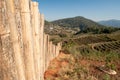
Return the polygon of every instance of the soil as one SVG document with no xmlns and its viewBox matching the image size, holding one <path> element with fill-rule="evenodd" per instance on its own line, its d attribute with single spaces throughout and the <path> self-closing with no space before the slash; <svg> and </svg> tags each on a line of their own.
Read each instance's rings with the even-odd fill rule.
<svg viewBox="0 0 120 80">
<path fill-rule="evenodd" d="M 59 76 L 58 73 L 62 68 L 71 65 L 68 63 L 70 62 L 66 60 L 66 58 L 73 58 L 73 59 L 70 60 L 73 60 L 72 63 L 73 61 L 74 63 L 74 58 L 72 57 L 71 56 L 71 54 L 65 54 L 62 52 L 57 56 L 59 57 L 57 57 L 50 62 L 49 68 L 45 71 L 44 76 L 45 80 L 50 79 L 48 80 L 53 80 L 57 77 Z M 105 63 L 106 62 L 97 60 L 95 61 L 96 60 L 91 60 L 84 58 L 85 59 L 81 58 L 79 62 L 80 62 L 81 66 L 88 68 L 89 68 L 90 72 L 89 70 L 90 75 L 92 75 L 98 79 L 99 80 L 103 80 L 103 77 L 107 74 L 103 72 L 96 68 L 99 66 L 105 65 Z M 119 61 L 114 63 L 116 66 L 117 75 L 109 75 L 111 78 L 111 80 L 120 80 L 120 65 Z"/>
</svg>

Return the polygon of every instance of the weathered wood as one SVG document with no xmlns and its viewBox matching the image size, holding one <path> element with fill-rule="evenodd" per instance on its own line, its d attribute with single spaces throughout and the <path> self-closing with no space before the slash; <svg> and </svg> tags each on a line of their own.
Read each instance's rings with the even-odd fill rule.
<svg viewBox="0 0 120 80">
<path fill-rule="evenodd" d="M 46 45 L 47 43 L 47 47 L 46 58 L 45 56 L 46 60 L 46 70 L 48 68 L 50 59 L 50 55 L 49 42 L 50 42 L 49 39 L 49 35 L 47 35 L 47 40 Z"/>
<path fill-rule="evenodd" d="M 47 68 L 47 65 L 49 57 L 48 56 L 48 43 L 49 39 L 48 41 L 48 35 L 46 34 L 44 34 L 44 72 Z"/>
<path fill-rule="evenodd" d="M 44 68 L 43 69 L 43 74 L 45 70 L 46 61 L 46 57 L 45 59 L 46 55 L 46 46 L 47 48 L 46 43 L 46 34 L 44 34 L 43 43 L 44 43 L 43 48 L 43 62 L 44 60 L 43 64 Z"/>
<path fill-rule="evenodd" d="M 21 19 L 20 11 L 20 7 L 19 3 L 20 5 L 20 0 L 14 0 L 15 4 L 15 17 L 16 25 L 18 33 L 19 42 L 21 50 L 21 54 L 23 57 L 23 45 L 22 36 L 22 32 Z"/>
<path fill-rule="evenodd" d="M 50 48 L 49 46 L 50 50 L 50 62 L 52 59 L 52 55 L 53 57 L 52 53 L 53 55 L 52 48 L 52 41 L 50 41 Z"/>
<path fill-rule="evenodd" d="M 58 51 L 57 49 L 58 53 L 57 51 L 57 57 L 59 55 L 60 51 L 62 48 L 62 43 L 60 43 L 62 42 L 58 43 Z"/>
<path fill-rule="evenodd" d="M 2 10 L 3 6 L 2 5 L 2 1 L 0 1 L 0 35 L 2 32 L 2 28 L 3 24 L 2 24 L 3 22 L 2 19 L 3 21 L 2 16 Z"/>
<path fill-rule="evenodd" d="M 15 62 L 17 70 L 18 78 L 20 80 L 25 80 L 24 67 L 23 59 L 21 53 L 19 42 L 18 34 L 16 25 L 15 20 L 15 11 L 14 6 L 15 8 L 14 4 L 14 0 L 7 1 L 7 0 L 6 1 L 6 2 L 8 13 L 7 12 L 9 19 L 8 17 L 8 21 L 10 29 L 10 35 L 13 46 L 13 50 L 14 54 Z"/>
<path fill-rule="evenodd" d="M 10 36 L 8 35 L 4 36 L 1 37 L 2 43 L 2 53 L 0 53 L 0 54 L 2 58 L 0 59 L 2 59 L 1 68 L 1 73 L 0 74 L 2 74 L 2 79 L 0 80 L 18 80 L 18 74 L 17 76 L 16 66 L 14 58 L 13 49 L 11 46 L 12 46 L 12 44 L 10 40 Z"/>
<path fill-rule="evenodd" d="M 34 61 L 33 45 L 33 40 L 32 31 L 31 22 L 30 7 L 30 0 L 20 0 L 21 15 L 22 25 L 23 40 L 23 44 L 24 52 L 23 50 L 24 56 L 25 66 L 25 70 L 26 80 L 36 80 L 35 74 Z"/>
<path fill-rule="evenodd" d="M 4 63 L 3 62 L 1 53 L 3 53 L 2 50 L 2 44 L 1 35 L 0 38 L 0 64 Z M 0 74 L 1 72 L 0 76 L 0 80 L 3 80 L 3 74 L 2 69 L 2 65 L 0 65 Z"/>
<path fill-rule="evenodd" d="M 2 5 L 2 1 L 0 1 L 0 32 L 1 34 L 1 30 L 2 20 L 2 10 L 3 6 Z"/>
<path fill-rule="evenodd" d="M 2 36 L 8 34 L 9 34 L 10 30 L 6 22 L 7 22 L 6 19 L 7 21 L 6 17 L 7 19 L 6 13 L 7 13 L 5 1 L 4 0 L 0 0 L 0 35 Z"/>
<path fill-rule="evenodd" d="M 48 66 L 50 61 L 58 55 L 61 48 L 61 44 L 55 45 L 50 41 L 49 40 L 49 35 L 45 34 L 44 31 L 44 15 L 39 13 L 38 3 L 36 2 L 30 2 L 30 0 L 0 0 L 0 65 L 0 80 L 44 80 L 44 73 Z"/>
<path fill-rule="evenodd" d="M 40 80 L 40 19 L 39 16 L 40 18 L 39 13 L 39 9 L 38 11 L 39 7 L 38 9 L 38 3 L 36 2 L 31 2 L 31 9 L 32 23 L 33 32 L 34 44 L 34 59 L 35 65 L 36 79 L 39 80 Z"/>
<path fill-rule="evenodd" d="M 44 15 L 42 14 L 40 14 L 40 76 L 41 74 L 40 79 L 43 80 L 44 76 L 44 61 L 43 56 L 44 58 L 43 48 L 44 50 L 43 44 L 44 46 L 43 42 L 44 28 Z"/>
</svg>

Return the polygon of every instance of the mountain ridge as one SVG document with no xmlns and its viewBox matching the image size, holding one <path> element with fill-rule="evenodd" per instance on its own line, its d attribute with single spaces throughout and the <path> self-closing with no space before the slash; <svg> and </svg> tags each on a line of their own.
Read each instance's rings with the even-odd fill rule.
<svg viewBox="0 0 120 80">
<path fill-rule="evenodd" d="M 62 27 L 73 28 L 71 29 L 78 28 L 80 29 L 80 31 L 76 33 L 86 33 L 91 32 L 96 34 L 101 33 L 110 33 L 115 31 L 116 29 L 115 28 L 102 25 L 92 20 L 86 18 L 82 16 L 78 16 L 74 17 L 61 19 L 54 21 L 52 21 L 53 24 L 58 25 Z"/>
<path fill-rule="evenodd" d="M 120 20 L 115 19 L 112 19 L 108 20 L 98 21 L 98 23 L 103 25 L 106 26 L 119 27 L 120 29 Z"/>
<path fill-rule="evenodd" d="M 104 25 L 101 25 L 97 23 L 96 22 L 81 16 L 75 16 L 77 17 L 66 18 L 53 21 L 51 22 L 54 24 L 56 24 L 60 26 L 67 27 L 74 27 L 72 28 L 77 27 L 81 28 L 84 27 L 89 27 L 98 26 L 96 27 L 100 26 L 99 27 Z M 105 27 L 106 26 L 104 26 L 104 27 Z"/>
</svg>

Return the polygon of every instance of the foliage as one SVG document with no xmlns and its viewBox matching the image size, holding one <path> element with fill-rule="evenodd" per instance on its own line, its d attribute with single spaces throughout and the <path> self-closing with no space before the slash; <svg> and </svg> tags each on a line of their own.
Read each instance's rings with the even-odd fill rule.
<svg viewBox="0 0 120 80">
<path fill-rule="evenodd" d="M 107 74 L 105 74 L 103 78 L 103 80 L 110 80 L 110 76 Z"/>
<path fill-rule="evenodd" d="M 62 33 L 58 35 L 62 38 L 67 37 L 67 35 Z"/>
<path fill-rule="evenodd" d="M 50 41 L 52 41 L 53 44 L 57 45 L 57 43 L 58 43 L 62 40 L 60 39 L 51 38 Z"/>
</svg>

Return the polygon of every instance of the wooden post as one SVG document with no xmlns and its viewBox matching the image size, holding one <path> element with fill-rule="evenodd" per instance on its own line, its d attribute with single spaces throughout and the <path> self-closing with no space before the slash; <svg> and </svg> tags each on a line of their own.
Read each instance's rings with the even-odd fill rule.
<svg viewBox="0 0 120 80">
<path fill-rule="evenodd" d="M 47 67 L 49 56 L 47 55 L 49 55 L 48 51 L 48 47 L 49 43 L 48 42 L 49 40 L 47 39 L 49 39 L 47 34 L 44 34 L 44 57 L 45 55 L 44 59 L 45 63 L 44 64 L 45 68 L 44 66 L 44 72 L 47 68 Z"/>
<path fill-rule="evenodd" d="M 49 35 L 47 35 L 47 49 L 46 60 L 47 64 L 46 62 L 46 70 L 48 68 L 50 59 L 50 55 L 49 42 Z"/>
<path fill-rule="evenodd" d="M 2 21 L 2 10 L 3 6 L 2 5 L 2 1 L 0 1 L 0 35 L 2 31 L 2 24 L 3 26 Z"/>
<path fill-rule="evenodd" d="M 55 54 L 56 52 L 56 58 L 58 55 L 58 43 L 56 46 Z"/>
<path fill-rule="evenodd" d="M 55 45 L 55 57 L 57 57 L 57 47 L 59 46 Z"/>
<path fill-rule="evenodd" d="M 54 54 L 53 58 L 57 57 L 56 56 L 56 45 L 53 44 L 53 54 Z"/>
<path fill-rule="evenodd" d="M 42 15 L 44 14 L 40 15 L 40 66 L 41 64 L 40 71 L 40 76 L 41 74 L 40 79 L 43 80 L 44 78 L 44 69 L 43 71 L 44 67 L 44 60 L 43 55 L 44 57 L 43 48 L 44 50 L 43 44 L 44 46 L 43 41 L 44 36 L 43 38 L 44 32 L 44 15 Z"/>
<path fill-rule="evenodd" d="M 33 42 L 32 31 L 31 22 L 30 7 L 30 0 L 20 0 L 20 4 L 21 14 L 22 30 L 23 36 L 23 44 L 24 52 L 23 50 L 24 56 L 25 66 L 25 70 L 26 80 L 36 80 L 35 74 L 34 61 L 34 57 L 33 53 L 34 55 L 33 50 Z"/>
<path fill-rule="evenodd" d="M 52 56 L 53 53 L 52 48 L 53 50 L 52 45 L 52 41 L 51 43 L 50 50 L 51 54 L 50 52 L 51 57 L 50 55 L 52 61 L 53 54 Z"/>
<path fill-rule="evenodd" d="M 1 77 L 2 76 L 1 78 L 0 76 L 0 79 L 1 80 L 5 80 L 3 78 L 3 74 L 2 69 L 3 66 L 1 64 L 3 63 L 2 58 L 1 52 L 2 53 L 3 53 L 2 50 L 2 44 L 1 35 L 0 37 L 0 75 Z"/>
<path fill-rule="evenodd" d="M 31 2 L 31 7 L 32 21 L 33 34 L 34 42 L 34 61 L 35 65 L 36 77 L 37 80 L 40 80 L 40 22 L 39 18 L 40 20 L 39 16 L 40 18 L 39 14 L 38 3 L 36 2 Z"/>
<path fill-rule="evenodd" d="M 5 1 L 1 0 L 0 1 L 0 35 L 2 35 L 9 34 L 10 30 L 9 30 L 8 26 L 5 25 L 8 25 L 4 23 L 6 23 L 5 18 L 6 20 L 6 13 L 7 13 Z"/>
<path fill-rule="evenodd" d="M 17 70 L 18 75 L 18 79 L 21 80 L 25 80 L 24 68 L 23 59 L 21 55 L 21 52 L 19 43 L 18 39 L 19 41 L 18 37 L 18 34 L 16 25 L 15 20 L 15 16 L 14 12 L 15 14 L 14 10 L 15 12 L 14 7 L 15 7 L 14 4 L 14 0 L 8 0 L 10 1 L 6 0 L 6 3 L 8 12 L 7 13 L 9 18 L 8 19 L 9 24 L 8 22 L 10 29 L 10 36 L 13 46 L 13 50 L 15 62 Z"/>
<path fill-rule="evenodd" d="M 46 61 L 46 44 L 47 46 L 46 41 L 47 37 L 46 39 L 46 34 L 44 34 L 44 47 L 43 45 L 44 49 L 43 53 L 44 57 L 43 55 L 44 61 L 43 59 L 44 63 L 43 61 L 44 68 L 42 69 L 44 70 L 43 73 L 45 71 Z"/>
<path fill-rule="evenodd" d="M 54 59 L 54 45 L 52 43 L 52 59 Z"/>
<path fill-rule="evenodd" d="M 52 41 L 50 41 L 50 62 L 52 59 Z"/>
<path fill-rule="evenodd" d="M 60 43 L 62 42 L 58 43 L 58 49 L 59 47 L 58 52 L 59 50 L 58 55 L 59 55 L 61 48 L 62 50 L 61 46 L 62 48 L 62 43 Z"/>
</svg>

